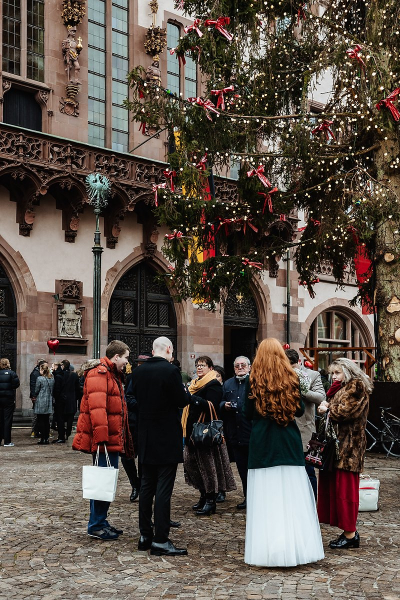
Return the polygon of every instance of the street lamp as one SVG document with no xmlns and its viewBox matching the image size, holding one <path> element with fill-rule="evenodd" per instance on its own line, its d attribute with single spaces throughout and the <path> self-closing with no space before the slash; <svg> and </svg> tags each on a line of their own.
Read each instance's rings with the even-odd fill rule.
<svg viewBox="0 0 400 600">
<path fill-rule="evenodd" d="M 88 201 L 94 208 L 94 212 L 96 219 L 96 227 L 94 235 L 94 245 L 92 248 L 94 259 L 93 284 L 93 358 L 100 358 L 101 322 L 101 255 L 103 251 L 100 241 L 99 219 L 101 210 L 107 206 L 111 185 L 109 179 L 105 176 L 98 173 L 94 173 L 86 176 L 86 185 L 88 197 Z"/>
</svg>

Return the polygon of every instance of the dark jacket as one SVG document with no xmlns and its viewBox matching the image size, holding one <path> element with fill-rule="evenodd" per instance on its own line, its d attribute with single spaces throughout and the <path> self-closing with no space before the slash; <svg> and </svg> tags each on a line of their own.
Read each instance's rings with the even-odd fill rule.
<svg viewBox="0 0 400 600">
<path fill-rule="evenodd" d="M 55 375 L 55 379 L 53 393 L 56 402 L 63 405 L 64 414 L 75 414 L 77 410 L 77 404 L 81 397 L 81 388 L 78 375 L 73 370 L 72 373 L 69 369 L 65 369 Z"/>
<path fill-rule="evenodd" d="M 339 443 L 339 459 L 335 464 L 336 468 L 354 472 L 361 472 L 363 469 L 364 457 L 366 446 L 366 436 L 365 431 L 369 407 L 369 395 L 361 381 L 353 379 L 339 389 L 333 397 L 329 399 L 329 412 L 331 420 L 336 424 Z"/>
<path fill-rule="evenodd" d="M 224 426 L 224 433 L 228 444 L 237 445 L 248 445 L 249 443 L 252 425 L 250 421 L 243 414 L 243 408 L 245 401 L 248 377 L 244 380 L 240 380 L 233 376 L 225 382 L 223 386 L 223 396 L 220 405 L 220 411 Z M 225 409 L 225 402 L 237 402 L 237 408 L 228 410 Z"/>
<path fill-rule="evenodd" d="M 268 417 L 264 417 L 255 409 L 254 400 L 249 398 L 247 393 L 245 402 L 244 413 L 245 417 L 253 420 L 253 424 L 250 439 L 248 468 L 253 469 L 287 465 L 298 466 L 305 466 L 305 462 L 300 432 L 295 419 L 286 426 L 279 425 L 275 420 Z M 295 416 L 297 417 L 302 415 L 304 411 L 304 403 L 300 399 L 300 404 Z"/>
<path fill-rule="evenodd" d="M 35 398 L 35 395 L 36 381 L 40 374 L 40 370 L 38 366 L 36 366 L 32 371 L 30 374 L 30 398 Z"/>
<path fill-rule="evenodd" d="M 199 418 L 203 411 L 205 414 L 205 422 L 209 422 L 212 417 L 208 403 L 209 400 L 213 405 L 218 418 L 219 416 L 219 409 L 222 397 L 222 386 L 217 379 L 213 379 L 196 393 L 196 395 L 192 395 L 192 401 L 190 405 L 186 428 L 185 446 L 193 447 L 190 443 L 190 438 L 192 433 L 193 425 Z"/>
<path fill-rule="evenodd" d="M 160 465 L 165 464 L 174 464 L 183 462 L 182 441 L 182 428 L 179 408 L 186 406 L 190 401 L 190 397 L 186 392 L 183 385 L 179 369 L 162 357 L 154 356 L 132 372 L 132 395 L 136 398 L 138 411 L 138 459 L 140 463 Z"/>
<path fill-rule="evenodd" d="M 14 402 L 15 398 L 15 390 L 20 386 L 20 382 L 18 377 L 16 373 L 10 369 L 2 369 L 0 372 L 0 399 L 4 402 Z"/>
</svg>

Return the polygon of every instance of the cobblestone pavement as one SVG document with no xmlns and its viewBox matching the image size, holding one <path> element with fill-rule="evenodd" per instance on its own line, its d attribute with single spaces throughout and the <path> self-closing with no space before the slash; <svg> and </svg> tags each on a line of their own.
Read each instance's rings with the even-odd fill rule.
<svg viewBox="0 0 400 600">
<path fill-rule="evenodd" d="M 400 600 L 400 524 L 399 505 L 400 461 L 379 455 L 367 457 L 366 472 L 381 478 L 381 509 L 374 513 L 361 513 L 358 526 L 361 537 L 360 550 L 333 551 L 326 544 L 337 532 L 326 525 L 322 529 L 327 558 L 315 564 L 285 569 L 269 569 L 249 567 L 243 563 L 245 515 L 234 507 L 242 499 L 239 491 L 228 494 L 226 502 L 218 506 L 216 516 L 197 519 L 190 507 L 197 498 L 195 491 L 184 484 L 181 467 L 174 492 L 172 518 L 182 521 L 181 529 L 172 531 L 171 537 L 178 546 L 188 546 L 188 557 L 165 559 L 137 551 L 138 527 L 138 504 L 129 502 L 129 487 L 124 471 L 120 471 L 117 497 L 110 510 L 110 521 L 125 533 L 115 542 L 101 542 L 86 535 L 88 501 L 81 499 L 81 466 L 88 463 L 88 456 L 72 451 L 70 444 L 40 447 L 30 439 L 28 429 L 14 429 L 13 434 L 14 448 L 0 448 L 0 600 L 26 599 L 37 600 L 122 600 L 133 599 L 216 600 L 309 599 L 367 599 Z"/>
</svg>

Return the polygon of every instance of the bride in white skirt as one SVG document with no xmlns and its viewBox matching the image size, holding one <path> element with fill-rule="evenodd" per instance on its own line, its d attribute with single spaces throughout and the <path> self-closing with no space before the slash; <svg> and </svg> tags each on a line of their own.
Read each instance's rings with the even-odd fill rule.
<svg viewBox="0 0 400 600">
<path fill-rule="evenodd" d="M 298 377 L 287 358 L 279 341 L 271 337 L 260 343 L 249 379 L 250 388 L 245 407 L 246 417 L 252 420 L 253 424 L 249 447 L 249 465 L 247 489 L 247 511 L 245 553 L 245 561 L 248 565 L 274 567 L 290 567 L 324 559 L 324 553 L 313 491 L 304 466 L 304 456 L 300 433 L 294 416 L 300 416 L 305 409 L 300 397 Z"/>
</svg>

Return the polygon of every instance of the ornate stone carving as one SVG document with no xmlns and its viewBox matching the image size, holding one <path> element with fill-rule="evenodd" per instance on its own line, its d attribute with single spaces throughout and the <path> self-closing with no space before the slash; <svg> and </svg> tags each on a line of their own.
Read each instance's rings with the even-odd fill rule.
<svg viewBox="0 0 400 600">
<path fill-rule="evenodd" d="M 79 55 L 82 49 L 82 41 L 80 37 L 76 40 L 75 38 L 76 34 L 76 26 L 72 25 L 68 25 L 67 28 L 68 34 L 67 38 L 62 41 L 62 50 L 65 66 L 65 70 L 67 74 L 67 81 L 76 84 L 80 84 L 79 76 L 80 72 Z M 74 72 L 75 79 L 71 78 L 72 69 Z"/>
<path fill-rule="evenodd" d="M 275 256 L 271 256 L 268 263 L 269 265 L 269 277 L 273 278 L 277 278 L 278 277 L 279 265 L 277 260 Z"/>
<path fill-rule="evenodd" d="M 95 167 L 96 171 L 100 171 L 110 177 L 116 178 L 129 179 L 130 175 L 129 162 L 123 159 L 119 159 L 114 155 L 109 156 L 102 154 L 95 154 Z"/>
<path fill-rule="evenodd" d="M 69 303 L 64 303 L 63 306 L 58 308 L 58 337 L 65 337 L 82 338 L 82 313 L 80 309 L 77 309 L 75 304 Z"/>
<path fill-rule="evenodd" d="M 85 0 L 63 0 L 62 5 L 62 18 L 64 22 L 65 26 L 71 25 L 75 26 L 81 23 L 85 15 Z"/>
<path fill-rule="evenodd" d="M 10 90 L 12 85 L 11 81 L 7 80 L 8 79 L 3 79 L 2 85 L 3 91 L 3 95 L 8 91 Z"/>
<path fill-rule="evenodd" d="M 56 144 L 51 144 L 49 148 L 49 162 L 60 165 L 70 166 L 77 169 L 82 169 L 84 166 L 85 160 L 87 156 L 86 152 L 75 147 L 71 144 L 62 145 L 58 143 Z"/>
<path fill-rule="evenodd" d="M 59 296 L 61 301 L 68 302 L 74 301 L 79 303 L 82 299 L 82 282 L 75 280 L 60 280 L 60 289 Z"/>
<path fill-rule="evenodd" d="M 76 99 L 77 95 L 80 90 L 80 84 L 76 83 L 70 83 L 66 85 L 66 92 L 67 96 L 60 99 L 60 112 L 67 115 L 72 116 L 79 117 L 79 103 Z"/>
</svg>

